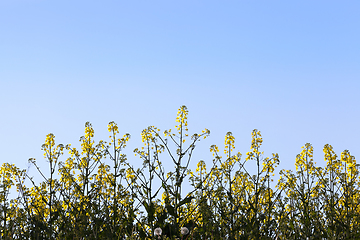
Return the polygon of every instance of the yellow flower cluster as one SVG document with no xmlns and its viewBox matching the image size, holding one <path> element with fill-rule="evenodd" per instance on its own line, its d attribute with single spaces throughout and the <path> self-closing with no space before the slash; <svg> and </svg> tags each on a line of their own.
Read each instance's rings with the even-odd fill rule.
<svg viewBox="0 0 360 240">
<path fill-rule="evenodd" d="M 259 150 L 261 146 L 263 141 L 261 135 L 260 131 L 259 131 L 256 129 L 255 128 L 252 132 L 252 136 L 251 147 L 250 146 L 251 151 L 246 153 L 247 157 L 246 156 L 246 160 L 251 160 L 251 159 L 259 161 L 259 158 L 262 153 L 263 155 L 263 152 L 259 152 Z"/>
<path fill-rule="evenodd" d="M 273 173 L 275 169 L 275 167 L 277 167 L 280 162 L 279 157 L 277 153 L 275 155 L 273 152 L 272 157 L 273 158 L 268 158 L 268 157 L 264 159 L 262 165 L 263 163 L 263 169 L 268 173 Z"/>
<path fill-rule="evenodd" d="M 350 154 L 349 150 L 344 150 L 341 154 L 341 160 L 345 165 L 345 169 L 347 174 L 349 178 L 351 178 L 357 174 L 358 172 L 355 157 Z"/>
<path fill-rule="evenodd" d="M 227 132 L 227 134 L 225 136 L 225 145 L 224 154 L 230 154 L 235 148 L 235 138 L 232 134 L 231 132 Z"/>
<path fill-rule="evenodd" d="M 302 149 L 301 153 L 296 156 L 295 164 L 296 168 L 296 170 L 300 172 L 304 171 L 309 172 L 309 174 L 313 173 L 315 171 L 315 167 L 313 159 L 313 148 L 311 144 L 310 143 L 306 143 L 305 146 L 302 147 Z"/>
<path fill-rule="evenodd" d="M 19 176 L 20 170 L 14 165 L 16 164 L 3 163 L 0 168 L 0 185 L 2 189 L 5 192 L 9 190 L 14 184 L 16 181 L 16 176 Z M 4 194 L 0 194 L 0 202 L 3 201 L 4 201 Z"/>
<path fill-rule="evenodd" d="M 149 126 L 148 128 L 143 130 L 141 134 L 142 142 L 146 143 L 144 144 L 146 145 L 150 142 L 154 140 L 154 138 L 152 128 L 154 128 L 154 126 Z"/>
<path fill-rule="evenodd" d="M 57 158 L 60 157 L 58 156 L 63 154 L 64 145 L 63 147 L 62 143 L 55 147 L 55 138 L 54 134 L 51 133 L 46 136 L 45 142 L 42 146 L 42 150 L 44 151 L 44 157 L 48 159 L 50 162 L 57 161 Z"/>
<path fill-rule="evenodd" d="M 108 131 L 111 133 L 113 133 L 113 135 L 117 135 L 115 134 L 119 133 L 118 127 L 116 123 L 113 121 L 111 122 L 109 122 L 108 127 Z"/>
<path fill-rule="evenodd" d="M 263 141 L 261 135 L 260 131 L 259 131 L 256 129 L 255 128 L 252 132 L 252 137 L 251 148 L 252 150 L 256 150 L 259 149 Z"/>
<path fill-rule="evenodd" d="M 215 145 L 211 145 L 210 149 L 210 153 L 211 151 L 214 157 L 215 157 L 215 153 L 216 155 L 219 151 L 218 147 Z"/>
<path fill-rule="evenodd" d="M 204 161 L 202 160 L 200 160 L 197 165 L 196 173 L 197 172 L 201 172 L 205 171 L 206 173 L 206 165 Z"/>
<path fill-rule="evenodd" d="M 327 170 L 331 173 L 331 175 L 334 173 L 338 174 L 343 168 L 342 162 L 338 159 L 337 160 L 337 156 L 331 145 L 327 144 L 326 144 L 323 149 L 324 155 L 324 160 L 325 160 L 327 165 L 326 166 Z"/>
<path fill-rule="evenodd" d="M 92 139 L 94 136 L 94 130 L 90 122 L 86 122 L 85 127 L 85 136 L 81 137 L 80 139 L 82 150 L 82 154 L 90 154 L 94 152 L 94 142 Z"/>
<path fill-rule="evenodd" d="M 188 131 L 188 127 L 187 129 L 188 124 L 187 121 L 188 111 L 186 106 L 181 106 L 178 110 L 176 120 L 177 123 L 180 123 L 174 127 L 179 131 L 179 135 L 181 133 L 183 126 L 185 127 L 185 131 Z"/>
</svg>

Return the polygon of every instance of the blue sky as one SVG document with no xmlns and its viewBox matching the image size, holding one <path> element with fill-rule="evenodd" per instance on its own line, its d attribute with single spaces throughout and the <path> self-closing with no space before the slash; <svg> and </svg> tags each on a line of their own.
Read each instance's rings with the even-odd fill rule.
<svg viewBox="0 0 360 240">
<path fill-rule="evenodd" d="M 132 136 L 128 149 L 129 159 L 136 165 L 140 161 L 132 155 L 133 148 L 141 146 L 140 132 L 149 125 L 154 125 L 162 129 L 172 128 L 175 124 L 176 113 L 179 106 L 186 105 L 189 110 L 189 126 L 191 132 L 199 132 L 205 128 L 211 129 L 211 137 L 199 143 L 199 150 L 193 162 L 203 159 L 210 163 L 211 155 L 208 150 L 210 145 L 217 144 L 222 148 L 225 132 L 232 131 L 236 139 L 236 148 L 244 154 L 249 150 L 252 129 L 257 128 L 263 133 L 265 156 L 270 156 L 272 152 L 280 153 L 280 168 L 292 169 L 296 156 L 306 142 L 312 143 L 315 149 L 315 161 L 323 165 L 322 147 L 327 143 L 332 144 L 338 155 L 347 148 L 355 157 L 359 157 L 359 120 L 360 116 L 358 94 L 360 87 L 360 31 L 360 3 L 355 1 L 116 1 L 0 0 L 0 136 L 1 162 L 10 162 L 26 169 L 29 157 L 36 157 L 40 165 L 47 168 L 40 149 L 48 133 L 55 133 L 57 143 L 71 143 L 76 146 L 78 139 L 83 134 L 85 121 L 92 122 L 97 139 L 105 139 L 107 135 L 107 122 L 114 121 L 118 123 L 121 133 L 129 132 Z M 36 175 L 35 169 L 31 167 L 30 174 Z"/>
</svg>

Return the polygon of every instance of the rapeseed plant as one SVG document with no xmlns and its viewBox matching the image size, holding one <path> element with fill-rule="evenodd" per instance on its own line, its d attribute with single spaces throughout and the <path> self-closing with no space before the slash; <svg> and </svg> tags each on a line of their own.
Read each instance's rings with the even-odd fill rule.
<svg viewBox="0 0 360 240">
<path fill-rule="evenodd" d="M 0 168 L 0 239 L 232 239 L 360 239 L 360 205 L 359 166 L 349 150 L 344 150 L 339 157 L 328 143 L 323 148 L 326 167 L 317 167 L 313 157 L 313 148 L 311 144 L 305 144 L 295 159 L 295 171 L 281 169 L 276 187 L 271 184 L 280 161 L 277 152 L 266 158 L 261 150 L 263 139 L 259 130 L 253 129 L 249 152 L 244 156 L 239 152 L 235 152 L 235 136 L 230 132 L 225 134 L 224 151 L 220 151 L 221 147 L 211 144 L 212 163 L 204 160 L 198 160 L 196 170 L 189 169 L 193 154 L 199 141 L 207 138 L 211 132 L 206 128 L 199 133 L 190 134 L 188 127 L 188 109 L 182 105 L 177 112 L 175 129 L 162 131 L 153 125 L 141 131 L 142 145 L 134 150 L 135 157 L 143 164 L 137 168 L 124 152 L 131 134 L 121 134 L 118 125 L 114 122 L 108 123 L 109 142 L 104 141 L 94 142 L 95 132 L 90 122 L 85 123 L 85 133 L 80 139 L 80 149 L 75 148 L 70 144 L 56 144 L 54 134 L 48 134 L 42 147 L 45 158 L 49 165 L 49 176 L 45 175 L 35 159 L 28 160 L 38 171 L 43 180 L 37 184 L 27 171 L 18 169 L 15 165 L 4 163 Z M 166 171 L 163 161 L 170 161 L 174 167 L 171 171 Z M 10 191 L 14 191 L 15 186 L 19 196 L 10 200 Z M 70 156 L 62 160 L 65 149 Z M 254 172 L 249 171 L 251 163 L 255 168 Z M 27 179 L 31 186 L 25 185 Z"/>
</svg>

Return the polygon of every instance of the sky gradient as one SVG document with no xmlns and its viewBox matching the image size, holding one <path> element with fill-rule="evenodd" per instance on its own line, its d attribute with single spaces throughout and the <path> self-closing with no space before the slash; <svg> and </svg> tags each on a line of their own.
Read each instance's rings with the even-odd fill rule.
<svg viewBox="0 0 360 240">
<path fill-rule="evenodd" d="M 207 128 L 211 131 L 210 137 L 199 144 L 199 152 L 194 157 L 194 163 L 201 159 L 211 163 L 210 145 L 216 144 L 222 149 L 226 132 L 230 131 L 234 133 L 236 149 L 245 155 L 250 148 L 251 132 L 255 128 L 262 131 L 264 156 L 271 156 L 272 151 L 280 154 L 280 168 L 293 169 L 296 154 L 300 153 L 302 146 L 309 141 L 314 147 L 315 161 L 323 165 L 322 147 L 329 142 L 339 156 L 344 149 L 348 149 L 355 157 L 360 158 L 359 124 L 360 56 L 360 1 L 142 1 L 90 1 L 0 0 L 0 137 L 1 163 L 6 162 L 14 163 L 21 168 L 28 168 L 27 160 L 32 157 L 36 158 L 41 166 L 48 168 L 40 150 L 47 133 L 55 133 L 56 142 L 78 146 L 78 138 L 83 135 L 85 122 L 90 121 L 94 126 L 96 139 L 107 139 L 107 122 L 116 121 L 122 134 L 129 132 L 132 137 L 126 152 L 135 166 L 140 160 L 131 153 L 135 147 L 141 147 L 140 131 L 150 125 L 155 125 L 163 130 L 174 127 L 177 109 L 183 104 L 189 108 L 189 128 L 191 133 Z M 35 168 L 30 168 L 30 175 L 36 175 Z"/>
</svg>

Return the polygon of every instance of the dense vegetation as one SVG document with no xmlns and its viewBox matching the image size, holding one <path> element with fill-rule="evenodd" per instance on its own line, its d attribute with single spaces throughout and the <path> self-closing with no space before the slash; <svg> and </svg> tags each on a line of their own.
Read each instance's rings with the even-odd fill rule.
<svg viewBox="0 0 360 240">
<path fill-rule="evenodd" d="M 94 142 L 94 131 L 90 123 L 85 123 L 85 135 L 80 138 L 81 146 L 79 150 L 69 145 L 55 145 L 55 135 L 48 134 L 42 148 L 50 170 L 48 176 L 43 173 L 33 158 L 29 160 L 37 169 L 44 180 L 37 184 L 25 171 L 5 162 L 0 168 L 0 221 L 1 239 L 360 239 L 359 173 L 355 158 L 346 150 L 342 152 L 339 159 L 330 145 L 324 145 L 324 156 L 327 167 L 317 167 L 313 159 L 313 147 L 309 144 L 305 144 L 295 160 L 296 171 L 280 170 L 277 184 L 273 183 L 275 169 L 279 163 L 278 153 L 266 158 L 260 150 L 262 138 L 259 130 L 253 130 L 251 148 L 242 159 L 241 153 L 235 153 L 235 139 L 231 132 L 226 133 L 224 153 L 220 153 L 218 146 L 212 145 L 209 151 L 214 155 L 211 165 L 199 160 L 196 171 L 188 168 L 197 143 L 211 133 L 206 129 L 200 133 L 188 134 L 187 108 L 182 105 L 177 114 L 175 129 L 161 132 L 158 128 L 151 126 L 142 131 L 143 146 L 134 150 L 135 155 L 143 161 L 142 168 L 135 168 L 123 152 L 130 137 L 129 133 L 119 137 L 118 126 L 113 122 L 109 122 L 110 141 Z M 162 163 L 164 159 L 171 161 L 174 167 L 172 171 L 166 171 Z M 20 196 L 11 200 L 9 196 L 10 188 L 15 186 Z M 249 172 L 247 168 L 248 164 L 253 164 L 255 172 Z M 68 159 L 62 159 L 63 151 L 68 151 L 69 155 Z"/>
</svg>

